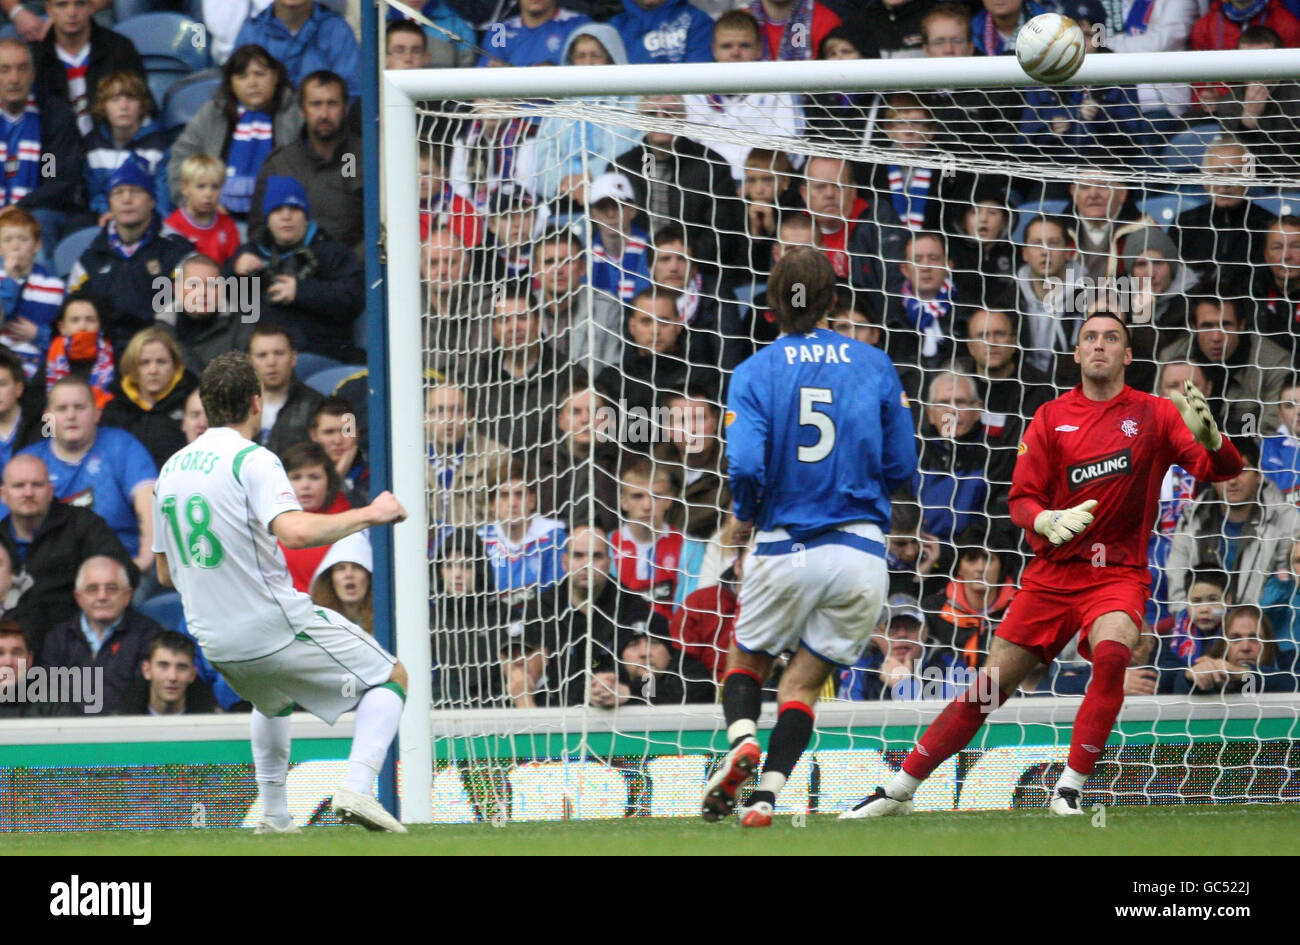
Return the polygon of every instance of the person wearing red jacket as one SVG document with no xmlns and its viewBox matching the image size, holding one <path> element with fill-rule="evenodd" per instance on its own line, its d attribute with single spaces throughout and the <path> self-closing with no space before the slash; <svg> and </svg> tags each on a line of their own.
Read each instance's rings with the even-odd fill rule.
<svg viewBox="0 0 1300 945">
<path fill-rule="evenodd" d="M 685 655 L 698 661 L 710 671 L 718 682 L 722 682 L 727 666 L 727 653 L 730 646 L 739 607 L 738 593 L 743 571 L 744 551 L 732 565 L 723 572 L 718 584 L 698 589 L 690 593 L 672 616 L 670 627 L 671 639 Z"/>
<path fill-rule="evenodd" d="M 1229 50 L 1237 48 L 1238 40 L 1244 30 L 1252 26 L 1265 26 L 1275 31 L 1287 48 L 1300 47 L 1300 19 L 1287 10 L 1279 0 L 1215 0 L 1208 11 L 1193 25 L 1189 45 L 1191 50 Z"/>
<path fill-rule="evenodd" d="M 1080 385 L 1038 409 L 1019 447 L 1010 496 L 1011 518 L 1024 531 L 1035 556 L 1023 573 L 1020 589 L 995 633 L 988 660 L 970 688 L 954 699 L 928 728 L 891 782 L 840 816 L 850 819 L 911 813 L 913 792 L 941 763 L 967 745 L 992 711 L 996 710 L 1031 672 L 1048 663 L 1078 634 L 1080 654 L 1093 663 L 1092 680 L 1076 716 L 1067 766 L 1048 803 L 1053 814 L 1080 815 L 1083 785 L 1101 755 L 1123 701 L 1125 674 L 1139 637 L 1151 580 L 1147 565 L 1148 539 L 1157 514 L 1162 481 L 1169 467 L 1177 463 L 1200 480 L 1225 481 L 1240 473 L 1244 461 L 1234 445 L 1220 434 L 1203 396 L 1190 382 L 1168 400 L 1127 387 L 1123 374 L 1133 358 L 1127 325 L 1120 315 L 1097 311 L 1081 325 L 1074 357 L 1083 375 Z"/>
</svg>

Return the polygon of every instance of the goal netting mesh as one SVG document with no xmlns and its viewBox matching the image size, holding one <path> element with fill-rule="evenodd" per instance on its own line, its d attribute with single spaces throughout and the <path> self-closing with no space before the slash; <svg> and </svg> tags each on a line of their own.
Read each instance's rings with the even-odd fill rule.
<svg viewBox="0 0 1300 945">
<path fill-rule="evenodd" d="M 925 725 L 979 667 L 1028 557 L 1006 504 L 1019 438 L 1037 406 L 1078 382 L 1072 347 L 1082 318 L 1099 307 L 1126 313 L 1133 330 L 1132 386 L 1161 393 L 1190 378 L 1204 389 L 1223 429 L 1242 444 L 1252 470 L 1224 488 L 1169 470 L 1150 543 L 1154 593 L 1120 721 L 1086 792 L 1087 804 L 1282 801 L 1300 795 L 1295 686 L 1300 523 L 1297 424 L 1300 297 L 1300 85 L 1207 84 L 862 93 L 600 96 L 576 99 L 432 101 L 419 106 L 419 170 L 435 755 L 435 820 L 697 814 L 702 783 L 724 740 L 718 695 L 746 560 L 732 533 L 723 413 L 734 367 L 779 334 L 764 295 L 769 270 L 787 246 L 811 243 L 828 254 L 842 287 L 830 327 L 883 348 L 893 359 L 914 411 L 922 470 L 894 502 L 888 544 L 891 602 L 862 661 L 832 676 L 809 750 L 780 799 L 779 811 L 839 811 L 883 782 Z M 928 809 L 1039 806 L 1060 772 L 1090 665 L 1072 648 L 1038 674 L 917 796 Z"/>
</svg>

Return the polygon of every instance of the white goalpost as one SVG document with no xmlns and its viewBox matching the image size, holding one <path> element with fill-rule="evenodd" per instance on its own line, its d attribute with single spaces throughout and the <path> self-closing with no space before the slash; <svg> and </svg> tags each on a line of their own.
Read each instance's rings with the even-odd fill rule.
<svg viewBox="0 0 1300 945">
<path fill-rule="evenodd" d="M 1005 230 L 999 240 L 1015 251 L 1011 272 L 982 268 L 982 249 L 969 273 L 955 259 L 947 264 L 960 292 L 963 273 L 980 286 L 1004 277 L 1011 293 L 1029 225 L 1065 212 L 1057 191 L 1083 179 L 1129 190 L 1152 240 L 1207 194 L 1230 185 L 1258 191 L 1258 202 L 1283 220 L 1300 212 L 1300 167 L 1254 162 L 1237 174 L 1200 166 L 1207 143 L 1234 144 L 1231 134 L 1204 131 L 1199 148 L 1183 168 L 1158 160 L 1130 165 L 1100 132 L 1088 131 L 1088 148 L 1062 156 L 1084 132 L 1054 130 L 1051 116 L 1041 119 L 1046 128 L 1036 139 L 1028 129 L 1033 105 L 1000 115 L 991 103 L 985 117 L 1004 120 L 1019 138 L 1002 140 L 987 127 L 947 127 L 945 142 L 965 142 L 959 149 L 940 142 L 927 150 L 899 152 L 880 128 L 887 109 L 904 109 L 892 95 L 933 90 L 1032 90 L 1034 86 L 1012 56 L 953 59 L 840 60 L 787 63 L 577 66 L 384 71 L 381 84 L 382 242 L 387 294 L 392 488 L 411 516 L 394 530 L 394 573 L 397 655 L 409 672 L 410 686 L 400 731 L 400 817 L 405 823 L 653 814 L 683 815 L 698 811 L 698 789 L 722 722 L 717 700 L 691 700 L 691 679 L 679 680 L 686 694 L 674 706 L 657 699 L 657 688 L 674 670 L 655 675 L 650 642 L 645 649 L 649 674 L 633 675 L 627 701 L 620 701 L 629 684 L 619 667 L 629 643 L 619 635 L 610 661 L 602 661 L 603 644 L 592 630 L 571 663 L 549 663 L 538 677 L 521 657 L 495 662 L 497 653 L 521 653 L 522 640 L 561 640 L 533 648 L 551 654 L 565 636 L 539 623 L 536 587 L 546 584 L 545 577 L 502 597 L 486 586 L 473 589 L 480 598 L 492 597 L 492 614 L 500 614 L 500 628 L 471 633 L 440 626 L 429 606 L 440 585 L 431 578 L 434 550 L 448 533 L 479 533 L 494 522 L 491 514 L 501 483 L 522 474 L 540 517 L 562 522 L 569 536 L 586 521 L 618 522 L 625 513 L 619 496 L 633 463 L 625 456 L 612 471 L 590 458 L 565 484 L 575 497 L 566 514 L 547 506 L 548 496 L 559 495 L 557 464 L 548 459 L 533 461 L 534 453 L 553 451 L 573 421 L 555 418 L 581 390 L 598 389 L 589 405 L 602 403 L 623 417 L 636 402 L 659 406 L 677 394 L 687 398 L 699 378 L 717 401 L 736 357 L 764 341 L 755 300 L 761 295 L 763 282 L 751 256 L 726 258 L 737 246 L 754 244 L 746 234 L 746 197 L 736 197 L 739 216 L 709 225 L 707 214 L 723 219 L 721 192 L 687 191 L 683 200 L 696 197 L 709 209 L 693 216 L 637 195 L 636 211 L 652 221 L 643 238 L 648 259 L 661 259 L 675 232 L 685 233 L 687 271 L 712 273 L 705 281 L 671 293 L 687 326 L 681 335 L 708 352 L 661 384 L 659 373 L 644 381 L 623 369 L 638 344 L 624 320 L 643 284 L 659 285 L 654 267 L 631 272 L 631 256 L 591 250 L 602 238 L 579 200 L 565 211 L 563 188 L 577 175 L 588 189 L 606 169 L 607 160 L 641 146 L 642 137 L 660 130 L 709 145 L 697 166 L 717 171 L 714 180 L 725 180 L 727 169 L 743 188 L 744 152 L 750 147 L 792 154 L 796 166 L 782 173 L 797 191 L 797 179 L 820 156 L 880 171 L 879 183 L 858 182 L 873 206 L 894 207 L 900 194 L 910 211 L 905 185 L 888 184 L 886 167 L 908 180 L 911 168 L 935 168 L 948 177 L 971 176 L 971 188 L 960 199 L 935 185 L 930 199 L 946 203 L 933 213 L 946 227 L 978 199 L 980 175 L 1030 184 L 1028 197 L 991 206 L 1002 212 Z M 1109 778 L 1101 788 L 1109 796 L 1159 803 L 1178 797 L 1295 800 L 1266 772 L 1299 766 L 1290 759 L 1300 741 L 1300 696 L 1251 692 L 1141 696 L 1126 700 Z M 572 290 L 589 316 L 568 341 L 572 356 L 536 369 L 536 384 L 514 401 L 497 380 L 485 381 L 477 363 L 486 350 L 464 347 L 465 337 L 482 346 L 507 345 L 493 334 L 499 304 L 521 280 L 540 293 L 537 236 L 559 223 L 581 253 L 582 284 Z M 939 770 L 921 807 L 975 809 L 1011 806 L 1036 789 L 1025 778 L 1039 766 L 1064 763 L 1064 744 L 1079 699 L 1048 673 L 1036 698 L 1013 698 L 992 717 L 1000 732 L 979 745 L 983 753 Z M 942 699 L 906 701 L 856 701 L 849 697 L 826 700 L 818 708 L 818 731 L 810 759 L 800 764 L 784 805 L 812 804 L 815 810 L 843 809 L 886 777 L 890 755 L 907 737 L 900 733 L 928 723 L 945 703 Z M 924 305 L 912 330 L 907 320 L 916 310 L 900 296 L 902 283 L 891 275 L 917 235 L 931 227 L 902 225 L 892 244 L 890 225 L 873 223 L 884 236 L 874 246 L 853 248 L 845 236 L 843 281 L 852 306 L 879 308 L 862 323 L 899 342 L 894 355 L 901 368 L 913 370 L 921 387 L 908 393 L 919 406 L 918 422 L 924 423 L 930 382 L 938 371 L 963 372 L 957 366 L 963 336 L 958 328 L 939 327 L 935 349 L 927 348 Z M 1086 88 L 1105 110 L 1108 89 L 1210 83 L 1226 87 L 1300 77 L 1300 50 L 1287 50 L 1089 55 L 1067 88 Z M 672 96 L 741 96 L 779 92 L 798 105 L 834 93 L 852 93 L 842 106 L 854 121 L 854 137 L 822 137 L 808 132 L 812 110 L 802 111 L 796 135 L 766 122 L 751 128 L 708 128 L 687 105 L 670 115 L 645 109 L 645 101 Z M 454 466 L 431 473 L 431 441 L 426 416 L 431 390 L 452 382 L 465 392 L 467 410 L 504 455 L 492 457 L 495 471 L 450 501 L 442 492 L 476 456 L 458 455 Z M 694 534 L 687 525 L 666 594 L 707 587 L 698 575 L 722 571 L 735 555 L 719 534 L 731 509 L 720 505 L 705 510 L 715 515 Z M 521 182 L 527 173 L 539 190 L 527 198 L 530 251 L 519 250 L 522 267 L 488 216 L 509 216 L 498 193 L 530 192 L 530 184 L 502 184 L 506 174 Z M 457 256 L 451 270 L 463 290 L 451 315 L 430 311 L 429 240 L 444 238 Z M 1240 403 L 1224 393 L 1224 408 L 1239 432 L 1246 416 L 1253 425 L 1245 433 L 1276 432 L 1279 403 L 1276 386 L 1254 390 Z M 936 516 L 952 534 L 943 541 L 953 549 L 952 569 L 963 552 L 963 519 L 984 521 L 985 534 L 992 535 L 1001 511 L 994 511 L 991 491 L 986 490 L 981 513 L 967 517 L 954 490 L 948 515 Z M 1173 314 L 1160 328 L 1151 315 L 1153 346 L 1145 355 L 1154 377 L 1176 356 L 1160 356 L 1186 339 Z M 548 130 L 536 131 L 546 121 L 569 122 L 581 130 L 576 149 L 547 151 Z M 596 264 L 617 270 L 610 290 L 620 303 L 610 321 L 600 322 Z M 509 161 L 477 165 L 472 143 L 490 134 L 508 146 Z M 683 600 L 657 596 L 654 554 L 644 603 L 652 615 L 683 607 Z M 439 209 L 421 205 L 422 176 L 428 178 L 430 159 L 438 166 L 437 187 L 448 195 Z M 459 197 L 480 216 L 479 243 L 471 246 L 455 203 Z M 1243 296 L 1264 310 L 1264 300 L 1250 280 L 1265 264 L 1254 258 L 1242 270 Z M 1267 363 L 1256 346 L 1251 363 L 1263 373 L 1300 370 L 1300 352 L 1292 365 Z M 673 486 L 678 499 L 701 472 L 685 461 Z M 615 693 L 608 707 L 593 696 L 605 673 L 613 673 Z M 447 503 L 462 501 L 480 511 L 478 518 L 450 516 Z M 1009 430 L 1028 421 L 1027 410 L 1015 408 L 1001 414 Z M 1169 615 L 1182 614 L 1183 586 L 1168 592 Z M 659 464 L 664 453 L 646 448 L 623 451 Z M 989 446 L 982 469 L 992 478 L 999 453 Z M 697 306 L 716 314 L 713 323 L 690 323 Z M 952 645 L 960 663 L 962 624 L 954 618 Z M 1280 340 L 1300 334 L 1300 328 L 1285 325 L 1271 328 Z M 669 354 L 655 348 L 646 361 L 657 371 Z M 1045 100 L 1039 111 L 1079 106 L 1063 100 Z M 775 219 L 798 216 L 799 207 L 777 207 Z M 987 404 L 980 423 L 1002 429 Z M 1206 260 L 1199 277 L 1221 270 L 1217 261 Z M 1193 295 L 1190 274 L 1173 292 Z M 1207 764 L 1220 766 L 1217 774 L 1203 778 L 1196 773 Z M 919 574 L 917 587 L 945 587 Z M 981 298 L 971 311 L 1001 308 Z M 682 521 L 689 521 L 694 507 L 683 499 Z M 1008 538 L 1007 561 L 1021 554 Z M 603 493 L 599 478 L 608 473 L 613 484 Z M 479 574 L 495 574 L 493 562 L 482 563 Z M 989 147 L 973 143 L 978 133 L 988 135 Z M 706 252 L 700 247 L 710 232 L 715 242 Z M 659 493 L 655 471 L 648 484 L 652 494 Z M 975 629 L 970 658 L 982 644 Z M 1018 298 L 1007 297 L 1006 309 L 1018 310 Z M 508 562 L 500 564 L 500 574 L 515 575 Z M 1193 355 L 1176 355 L 1178 362 L 1196 363 Z M 919 500 L 921 521 L 929 524 L 924 503 Z M 521 698 L 533 704 L 526 709 L 511 706 Z M 564 618 L 545 610 L 552 625 Z M 1189 571 L 1198 560 L 1186 561 L 1173 552 Z M 616 144 L 592 144 L 600 136 Z M 640 765 L 624 760 L 639 753 Z M 1187 274 L 1199 267 L 1179 266 Z"/>
</svg>

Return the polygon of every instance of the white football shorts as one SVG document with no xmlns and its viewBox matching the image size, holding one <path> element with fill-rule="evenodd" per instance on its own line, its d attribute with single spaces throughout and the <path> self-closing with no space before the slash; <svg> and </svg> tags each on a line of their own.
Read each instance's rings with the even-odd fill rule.
<svg viewBox="0 0 1300 945">
<path fill-rule="evenodd" d="M 313 610 L 319 620 L 298 629 L 292 644 L 257 659 L 213 664 L 237 693 L 264 714 L 273 717 L 298 707 L 331 724 L 343 713 L 354 708 L 366 691 L 382 685 L 390 679 L 396 660 L 364 630 L 330 609 L 318 607 Z"/>
<path fill-rule="evenodd" d="M 844 666 L 855 664 L 864 652 L 889 591 L 883 533 L 875 524 L 851 522 L 801 542 L 794 542 L 783 529 L 757 533 L 755 550 L 745 563 L 734 640 L 742 650 L 775 656 L 802 646 L 827 662 Z"/>
</svg>

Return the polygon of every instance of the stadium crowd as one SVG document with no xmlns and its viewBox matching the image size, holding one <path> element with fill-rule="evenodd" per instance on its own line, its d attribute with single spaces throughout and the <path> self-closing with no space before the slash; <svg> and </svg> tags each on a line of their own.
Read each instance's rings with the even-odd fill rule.
<svg viewBox="0 0 1300 945">
<path fill-rule="evenodd" d="M 444 707 L 713 702 L 739 605 L 747 538 L 728 510 L 725 402 L 730 371 L 778 334 L 763 291 L 768 271 L 791 245 L 820 247 L 843 282 L 830 327 L 891 354 L 916 418 L 920 469 L 910 490 L 895 496 L 888 545 L 891 599 L 866 655 L 836 680 L 843 699 L 947 699 L 980 664 L 1026 558 L 1006 505 L 1018 442 L 1036 407 L 1078 382 L 1074 333 L 1089 310 L 1123 312 L 1135 352 L 1128 383 L 1159 395 L 1196 383 L 1248 461 L 1238 478 L 1211 487 L 1171 468 L 1150 546 L 1153 600 L 1125 690 L 1130 694 L 1295 691 L 1300 618 L 1300 218 L 1234 180 L 1173 204 L 1121 179 L 1193 132 L 1204 136 L 1193 170 L 1300 178 L 1300 84 L 1281 82 L 873 94 L 653 96 L 583 100 L 593 108 L 638 110 L 648 130 L 482 102 L 429 103 L 419 156 L 435 706 Z M 196 379 L 219 352 L 246 350 L 264 386 L 263 444 L 280 456 L 305 510 L 337 513 L 369 496 L 362 160 L 358 44 L 346 4 L 293 0 L 186 3 L 0 0 L 11 26 L 0 40 L 0 102 L 8 155 L 0 201 L 0 667 L 103 667 L 108 688 L 102 711 L 164 714 L 246 708 L 187 636 L 179 603 L 153 576 L 151 483 L 169 456 L 207 428 Z M 432 28 L 392 13 L 384 40 L 387 68 L 574 65 L 1008 54 L 1018 26 L 1045 8 L 1033 0 L 975 2 L 590 0 L 432 0 L 421 7 Z M 1300 0 L 1064 0 L 1099 48 L 1117 52 L 1300 46 Z M 328 548 L 284 551 L 296 587 L 369 629 L 373 626 L 370 542 L 361 534 Z M 165 80 L 119 14 L 121 32 L 100 23 L 117 8 L 196 15 L 207 33 L 210 72 Z M 1069 650 L 1021 692 L 1079 694 L 1089 682 L 1088 663 Z M 963 169 L 974 158 L 1021 166 L 1094 165 L 1068 180 Z M 81 709 L 0 703 L 0 716 Z M 745 143 L 753 135 L 802 141 L 788 152 Z M 184 108 L 187 84 L 206 90 Z M 864 145 L 880 159 L 850 159 Z"/>
</svg>

